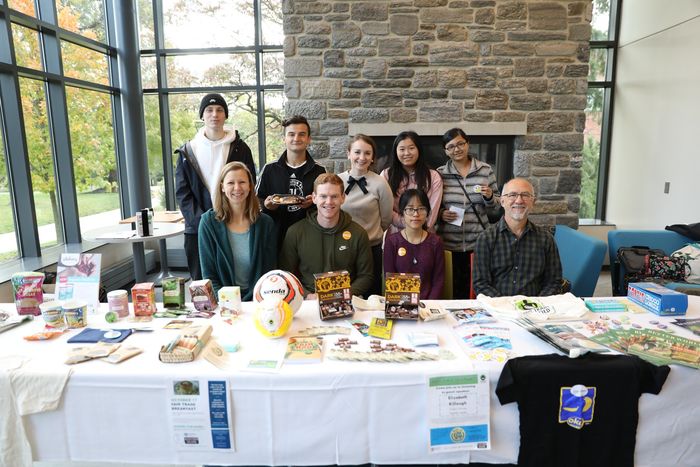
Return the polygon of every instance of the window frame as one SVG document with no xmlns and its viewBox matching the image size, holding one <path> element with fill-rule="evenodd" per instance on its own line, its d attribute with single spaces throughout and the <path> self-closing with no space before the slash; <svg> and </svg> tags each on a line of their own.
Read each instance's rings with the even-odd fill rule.
<svg viewBox="0 0 700 467">
<path fill-rule="evenodd" d="M 143 88 L 143 95 L 158 95 L 160 119 L 160 130 L 166 210 L 177 210 L 175 195 L 175 179 L 172 159 L 174 151 L 171 138 L 169 95 L 198 93 L 203 95 L 210 92 L 229 93 L 255 92 L 257 101 L 258 157 L 257 164 L 259 171 L 265 163 L 266 147 L 265 103 L 264 96 L 266 91 L 284 91 L 284 84 L 263 84 L 263 54 L 283 52 L 283 45 L 262 45 L 262 23 L 261 0 L 253 0 L 253 19 L 255 23 L 254 44 L 246 46 L 199 48 L 164 48 L 163 0 L 151 0 L 153 11 L 154 42 L 155 48 L 140 49 L 140 57 L 155 57 L 158 87 L 154 88 Z M 237 86 L 169 87 L 167 83 L 166 57 L 187 55 L 230 54 L 240 53 L 253 53 L 255 57 L 255 85 Z"/>
<path fill-rule="evenodd" d="M 595 212 L 595 219 L 606 221 L 606 208 L 610 161 L 610 150 L 612 139 L 613 117 L 617 53 L 619 44 L 620 16 L 622 9 L 622 0 L 610 0 L 608 40 L 600 41 L 589 41 L 590 49 L 607 50 L 608 54 L 605 73 L 605 79 L 601 81 L 588 81 L 588 89 L 603 89 L 604 95 L 602 111 L 600 148 Z"/>
<path fill-rule="evenodd" d="M 106 36 L 107 43 L 99 42 L 58 26 L 57 7 L 54 0 L 35 0 L 36 18 L 10 8 L 6 2 L 0 3 L 0 36 L 7 40 L 0 40 L 0 89 L 2 101 L 1 115 L 3 136 L 15 227 L 19 258 L 39 257 L 43 254 L 38 231 L 21 97 L 19 79 L 24 78 L 41 81 L 44 87 L 57 198 L 60 218 L 53 221 L 60 225 L 61 238 L 56 239 L 60 245 L 81 244 L 80 220 L 74 177 L 73 156 L 66 98 L 66 86 L 110 94 L 116 162 L 121 192 L 126 192 L 125 174 L 120 169 L 120 161 L 124 160 L 124 149 L 120 142 L 118 129 L 122 128 L 123 124 L 117 105 L 120 91 L 114 71 L 116 65 L 117 49 L 113 46 L 114 14 L 109 2 L 103 2 Z M 104 54 L 107 60 L 108 85 L 64 76 L 61 45 L 62 40 Z M 12 28 L 14 23 L 38 32 L 43 71 L 16 65 Z M 125 205 L 122 196 L 122 212 Z"/>
</svg>

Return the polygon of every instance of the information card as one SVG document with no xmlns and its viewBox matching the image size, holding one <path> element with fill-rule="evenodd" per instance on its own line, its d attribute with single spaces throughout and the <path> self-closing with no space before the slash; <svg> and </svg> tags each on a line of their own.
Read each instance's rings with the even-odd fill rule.
<svg viewBox="0 0 700 467">
<path fill-rule="evenodd" d="M 428 414 L 430 437 L 430 452 L 440 452 L 464 450 L 490 450 L 490 440 L 489 379 L 487 373 L 474 373 L 433 376 L 428 379 Z"/>
</svg>

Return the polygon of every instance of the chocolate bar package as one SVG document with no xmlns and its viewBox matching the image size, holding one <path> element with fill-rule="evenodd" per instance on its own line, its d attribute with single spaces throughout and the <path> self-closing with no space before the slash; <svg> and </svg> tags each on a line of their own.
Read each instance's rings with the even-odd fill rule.
<svg viewBox="0 0 700 467">
<path fill-rule="evenodd" d="M 385 278 L 385 319 L 394 319 L 419 320 L 420 277 L 419 274 L 409 273 L 386 273 Z"/>
<path fill-rule="evenodd" d="M 354 312 L 352 304 L 351 283 L 348 271 L 343 270 L 323 273 L 318 274 L 314 274 L 316 293 L 318 297 L 320 317 L 323 320 L 348 317 L 352 316 Z"/>
</svg>

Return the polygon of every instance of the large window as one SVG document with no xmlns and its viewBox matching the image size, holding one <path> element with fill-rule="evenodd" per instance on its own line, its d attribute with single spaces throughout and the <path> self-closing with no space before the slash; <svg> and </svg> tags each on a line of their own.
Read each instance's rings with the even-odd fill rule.
<svg viewBox="0 0 700 467">
<path fill-rule="evenodd" d="M 210 92 L 220 92 L 229 104 L 228 124 L 232 125 L 251 149 L 259 170 L 266 161 L 276 159 L 282 151 L 281 124 L 285 97 L 283 92 L 282 15 L 282 2 L 277 0 L 234 0 L 227 2 L 215 0 L 138 0 L 139 32 L 141 51 L 141 69 L 148 144 L 149 174 L 153 204 L 156 209 L 176 209 L 174 197 L 174 171 L 176 160 L 173 151 L 192 138 L 202 125 L 198 115 L 199 104 L 203 95 Z"/>
<path fill-rule="evenodd" d="M 105 0 L 63 0 L 36 2 L 32 0 L 9 0 L 0 4 L 0 36 L 12 38 L 8 48 L 0 48 L 0 75 L 3 103 L 0 110 L 8 140 L 0 148 L 0 262 L 18 256 L 37 256 L 46 248 L 59 244 L 80 242 L 82 231 L 116 222 L 121 218 L 118 169 L 114 128 L 113 96 L 118 95 L 119 90 L 111 85 L 110 64 L 117 51 L 108 44 L 108 31 Z M 13 163 L 6 167 L 6 158 Z"/>
<path fill-rule="evenodd" d="M 116 224 L 120 220 L 119 187 L 114 145 L 111 106 L 111 96 L 103 92 L 91 91 L 73 87 L 67 87 L 67 101 L 69 121 L 71 130 L 71 141 L 74 176 L 80 220 L 82 230 L 88 230 L 98 225 Z"/>
<path fill-rule="evenodd" d="M 593 0 L 592 30 L 590 44 L 590 52 L 588 84 L 588 94 L 586 111 L 586 123 L 584 134 L 581 198 L 579 217 L 583 219 L 605 219 L 605 198 L 612 118 L 612 104 L 614 91 L 615 59 L 619 28 L 619 0 Z"/>
<path fill-rule="evenodd" d="M 42 247 L 50 246 L 63 242 L 63 231 L 61 227 L 61 213 L 55 178 L 55 167 L 49 127 L 45 89 L 45 83 L 34 79 L 20 78 L 20 87 L 22 99 L 22 105 L 28 153 L 31 170 L 31 182 L 34 193 L 35 213 L 39 229 L 39 237 Z"/>
</svg>

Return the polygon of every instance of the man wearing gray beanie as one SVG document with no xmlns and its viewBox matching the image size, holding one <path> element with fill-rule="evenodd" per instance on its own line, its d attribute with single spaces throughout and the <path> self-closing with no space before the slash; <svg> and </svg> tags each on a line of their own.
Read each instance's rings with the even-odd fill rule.
<svg viewBox="0 0 700 467">
<path fill-rule="evenodd" d="M 199 117 L 205 123 L 193 139 L 183 145 L 174 152 L 178 155 L 176 171 L 176 197 L 181 211 L 185 219 L 184 245 L 189 272 L 192 280 L 202 279 L 198 247 L 198 231 L 201 215 L 212 207 L 215 194 L 218 189 L 218 180 L 222 167 L 229 162 L 238 161 L 244 163 L 255 177 L 256 171 L 250 148 L 241 138 L 232 125 L 224 125 L 229 115 L 228 105 L 222 95 L 213 93 L 204 96 L 199 107 Z"/>
</svg>

